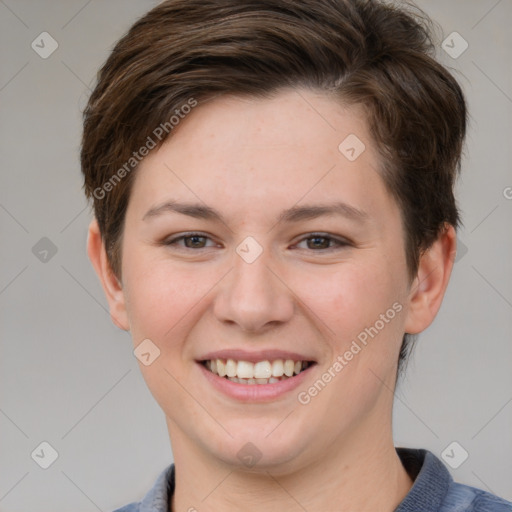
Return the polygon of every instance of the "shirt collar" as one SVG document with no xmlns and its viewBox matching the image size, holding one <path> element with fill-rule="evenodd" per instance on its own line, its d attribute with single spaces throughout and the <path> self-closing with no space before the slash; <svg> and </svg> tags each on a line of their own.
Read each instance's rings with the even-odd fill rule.
<svg viewBox="0 0 512 512">
<path fill-rule="evenodd" d="M 395 448 L 405 468 L 414 480 L 414 484 L 404 499 L 395 510 L 395 512 L 415 512 L 419 510 L 423 512 L 438 512 L 451 483 L 454 481 L 447 469 L 444 465 L 434 454 L 427 450 L 421 449 L 417 449 Z"/>
<path fill-rule="evenodd" d="M 172 464 L 163 470 L 158 477 L 154 485 L 145 496 L 140 503 L 139 512 L 168 512 L 169 508 L 169 502 L 170 498 L 174 492 L 174 464 Z"/>
<path fill-rule="evenodd" d="M 421 449 L 395 448 L 404 467 L 415 482 L 406 497 L 395 510 L 395 512 L 415 512 L 419 510 L 423 512 L 438 512 L 444 498 L 453 479 L 445 466 L 434 454 L 427 450 Z M 168 512 L 170 498 L 174 492 L 175 484 L 175 469 L 173 463 L 160 473 L 153 487 L 146 495 L 140 503 L 139 512 Z"/>
</svg>

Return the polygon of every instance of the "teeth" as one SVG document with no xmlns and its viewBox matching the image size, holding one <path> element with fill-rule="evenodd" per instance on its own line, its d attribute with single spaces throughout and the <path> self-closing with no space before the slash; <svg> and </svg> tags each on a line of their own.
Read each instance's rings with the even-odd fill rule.
<svg viewBox="0 0 512 512">
<path fill-rule="evenodd" d="M 284 363 L 284 374 L 289 377 L 293 376 L 295 366 L 293 361 L 291 360 L 286 360 Z"/>
<path fill-rule="evenodd" d="M 235 377 L 237 374 L 237 363 L 232 359 L 228 359 L 225 366 L 226 375 L 229 377 Z"/>
<path fill-rule="evenodd" d="M 254 366 L 252 363 L 245 361 L 239 361 L 237 367 L 237 373 L 238 377 L 246 379 L 255 377 L 254 376 Z"/>
<path fill-rule="evenodd" d="M 219 359 L 216 360 L 217 374 L 221 377 L 227 376 L 226 375 L 225 365 L 223 361 Z"/>
<path fill-rule="evenodd" d="M 233 382 L 244 384 L 260 384 L 275 383 L 298 374 L 309 366 L 306 361 L 284 360 L 280 359 L 272 361 L 266 360 L 255 363 L 244 361 L 236 361 L 232 359 L 223 360 L 221 359 L 210 360 L 205 362 L 205 366 L 212 372 L 222 377 L 226 377 Z"/>
<path fill-rule="evenodd" d="M 282 360 L 277 360 L 272 363 L 272 376 L 275 377 L 280 377 L 284 375 L 284 371 L 283 362 Z"/>
<path fill-rule="evenodd" d="M 261 361 L 263 362 L 259 362 L 254 365 L 254 377 L 258 379 L 267 379 L 271 377 L 272 375 L 272 367 L 270 362 L 268 361 Z"/>
</svg>

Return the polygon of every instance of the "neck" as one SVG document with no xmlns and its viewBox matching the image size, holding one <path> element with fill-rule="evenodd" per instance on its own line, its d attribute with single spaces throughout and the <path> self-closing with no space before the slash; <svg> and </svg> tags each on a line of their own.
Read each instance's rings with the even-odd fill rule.
<svg viewBox="0 0 512 512">
<path fill-rule="evenodd" d="M 336 443 L 331 443 L 322 457 L 292 469 L 270 468 L 259 472 L 239 469 L 205 456 L 185 434 L 169 425 L 172 435 L 176 474 L 176 486 L 172 501 L 172 512 L 212 511 L 219 512 L 232 512 L 242 510 L 249 512 L 259 512 L 264 508 L 266 512 L 296 511 L 313 510 L 320 512 L 336 510 L 341 512 L 378 510 L 382 512 L 393 512 L 409 491 L 413 483 L 402 465 L 393 445 L 391 430 L 377 435 L 373 432 L 364 432 L 364 427 L 358 428 L 357 435 Z"/>
</svg>

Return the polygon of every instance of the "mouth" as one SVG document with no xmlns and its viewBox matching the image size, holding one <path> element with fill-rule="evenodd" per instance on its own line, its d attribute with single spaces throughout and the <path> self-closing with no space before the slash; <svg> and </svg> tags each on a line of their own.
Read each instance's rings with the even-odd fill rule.
<svg viewBox="0 0 512 512">
<path fill-rule="evenodd" d="M 226 359 L 221 359 L 217 358 L 200 361 L 201 364 L 211 373 L 234 383 L 252 386 L 275 384 L 295 377 L 316 363 L 313 361 L 286 359 L 263 360 L 254 362 L 244 360 Z"/>
</svg>

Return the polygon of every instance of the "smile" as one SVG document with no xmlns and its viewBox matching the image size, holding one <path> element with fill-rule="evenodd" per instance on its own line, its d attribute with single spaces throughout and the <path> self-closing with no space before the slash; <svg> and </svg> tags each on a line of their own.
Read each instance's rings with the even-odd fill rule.
<svg viewBox="0 0 512 512">
<path fill-rule="evenodd" d="M 310 366 L 311 362 L 307 361 L 295 361 L 291 359 L 262 360 L 254 363 L 242 360 L 237 361 L 233 359 L 214 359 L 201 362 L 207 369 L 212 373 L 238 384 L 256 385 L 273 384 L 290 378 L 299 374 Z"/>
</svg>

